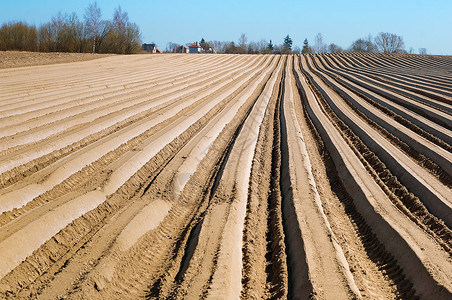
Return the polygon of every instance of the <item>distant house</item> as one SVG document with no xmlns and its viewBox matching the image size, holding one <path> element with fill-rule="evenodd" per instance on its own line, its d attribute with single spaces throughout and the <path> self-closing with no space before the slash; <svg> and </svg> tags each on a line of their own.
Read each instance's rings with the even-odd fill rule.
<svg viewBox="0 0 452 300">
<path fill-rule="evenodd" d="M 173 53 L 189 53 L 189 47 L 188 47 L 184 45 L 177 45 L 179 46 L 175 46 L 173 50 Z"/>
<path fill-rule="evenodd" d="M 202 47 L 196 42 L 195 42 L 190 45 L 189 46 L 189 53 L 198 53 L 202 52 Z"/>
<path fill-rule="evenodd" d="M 145 42 L 142 46 L 142 47 L 145 52 L 152 53 L 162 53 L 162 51 L 160 49 L 156 48 L 156 44 L 155 43 L 147 44 Z"/>
<path fill-rule="evenodd" d="M 154 43 L 148 44 L 144 43 L 142 46 L 143 50 L 150 53 L 157 53 L 157 51 L 156 44 Z"/>
</svg>

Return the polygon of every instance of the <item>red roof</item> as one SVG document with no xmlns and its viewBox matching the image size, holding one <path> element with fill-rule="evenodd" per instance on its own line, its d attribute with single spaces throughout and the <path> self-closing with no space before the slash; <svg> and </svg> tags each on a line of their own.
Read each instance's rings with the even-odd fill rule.
<svg viewBox="0 0 452 300">
<path fill-rule="evenodd" d="M 190 46 L 189 44 L 189 48 L 201 48 L 201 46 L 196 42 L 192 43 Z"/>
</svg>

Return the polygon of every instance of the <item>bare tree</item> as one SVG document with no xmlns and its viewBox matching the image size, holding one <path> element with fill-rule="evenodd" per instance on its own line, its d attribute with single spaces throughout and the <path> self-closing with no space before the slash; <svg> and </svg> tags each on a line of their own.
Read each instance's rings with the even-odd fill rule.
<svg viewBox="0 0 452 300">
<path fill-rule="evenodd" d="M 233 41 L 232 42 L 228 42 L 228 43 L 225 49 L 225 53 L 230 54 L 236 54 L 240 52 L 238 52 L 239 48 L 240 47 L 237 47 Z"/>
<path fill-rule="evenodd" d="M 178 44 L 173 42 L 168 42 L 166 46 L 165 52 L 174 52 L 175 48 L 181 45 Z"/>
<path fill-rule="evenodd" d="M 323 41 L 323 37 L 321 33 L 318 33 L 315 38 L 315 43 L 314 47 L 315 53 L 323 53 L 327 52 L 327 47 L 325 43 Z"/>
<path fill-rule="evenodd" d="M 59 13 L 57 16 L 55 24 L 57 33 L 57 51 L 68 52 L 79 52 L 81 48 L 81 41 L 84 37 L 83 25 L 80 21 L 75 13 L 69 14 L 63 14 Z"/>
<path fill-rule="evenodd" d="M 35 26 L 29 25 L 23 22 L 11 22 L 3 24 L 0 28 L 0 50 L 20 50 L 33 51 L 37 50 L 37 38 L 38 32 Z"/>
<path fill-rule="evenodd" d="M 89 37 L 93 39 L 93 53 L 95 53 L 96 49 L 96 41 L 98 38 L 100 34 L 101 30 L 101 11 L 99 7 L 97 6 L 97 2 L 96 2 L 89 4 L 89 5 L 86 9 L 84 17 L 85 19 L 85 23 L 88 34 Z"/>
<path fill-rule="evenodd" d="M 125 54 L 127 54 L 138 53 L 141 49 L 141 33 L 139 27 L 136 23 L 132 23 L 128 22 L 126 28 L 126 43 Z"/>
<path fill-rule="evenodd" d="M 114 38 L 115 52 L 121 54 L 126 54 L 126 43 L 127 25 L 129 21 L 128 13 L 122 10 L 120 6 L 115 9 L 114 13 L 112 27 L 113 25 L 113 33 Z"/>
<path fill-rule="evenodd" d="M 242 33 L 239 39 L 239 43 L 238 47 L 240 48 L 241 53 L 245 53 L 247 48 L 246 46 L 247 44 L 247 38 L 245 33 Z"/>
<path fill-rule="evenodd" d="M 404 42 L 402 37 L 395 34 L 384 32 L 380 32 L 375 39 L 375 42 L 380 51 L 380 52 L 389 53 L 402 53 L 404 50 Z"/>
<path fill-rule="evenodd" d="M 258 53 L 258 48 L 256 42 L 253 41 L 247 44 L 246 52 L 250 54 L 254 54 Z"/>
<path fill-rule="evenodd" d="M 423 55 L 427 55 L 427 49 L 425 48 L 419 48 L 418 50 L 419 54 Z"/>
<path fill-rule="evenodd" d="M 339 53 L 343 52 L 343 51 L 342 47 L 339 46 L 333 43 L 331 43 L 328 47 L 328 52 L 331 53 Z"/>
<path fill-rule="evenodd" d="M 127 54 L 139 52 L 141 47 L 141 35 L 139 27 L 134 23 L 129 22 L 127 13 L 122 11 L 120 7 L 116 9 L 113 21 L 101 20 L 100 9 L 95 2 L 86 9 L 83 22 L 78 18 L 77 14 L 59 13 L 51 18 L 49 22 L 44 23 L 37 28 L 21 22 L 7 23 L 0 26 L 0 50 L 22 50 L 48 52 L 94 52 Z"/>
<path fill-rule="evenodd" d="M 217 53 L 225 53 L 225 49 L 227 48 L 227 45 L 225 45 L 229 43 L 221 41 L 215 40 L 214 41 L 210 41 L 208 42 L 214 49 Z"/>
<path fill-rule="evenodd" d="M 365 38 L 360 38 L 354 41 L 348 50 L 348 51 L 355 52 L 372 52 L 370 53 L 378 52 L 378 48 L 372 41 L 372 37 L 373 36 L 369 35 Z"/>
<path fill-rule="evenodd" d="M 261 39 L 260 41 L 256 43 L 257 49 L 258 52 L 261 53 L 266 53 L 270 51 L 268 51 L 269 49 L 268 50 L 269 41 L 268 43 L 265 39 Z"/>
</svg>

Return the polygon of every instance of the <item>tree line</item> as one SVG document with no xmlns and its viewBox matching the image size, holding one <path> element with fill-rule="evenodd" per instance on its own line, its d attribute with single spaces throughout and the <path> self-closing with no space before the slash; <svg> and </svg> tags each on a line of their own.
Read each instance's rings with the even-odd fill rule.
<svg viewBox="0 0 452 300">
<path fill-rule="evenodd" d="M 405 45 L 402 37 L 393 33 L 381 32 L 374 39 L 370 35 L 364 38 L 360 38 L 354 41 L 348 48 L 344 48 L 334 43 L 328 44 L 324 42 L 322 34 L 318 33 L 315 37 L 314 42 L 312 46 L 306 38 L 301 49 L 297 46 L 293 46 L 292 38 L 288 35 L 283 39 L 281 44 L 276 44 L 271 41 L 263 39 L 257 42 L 249 42 L 245 33 L 242 33 L 237 42 L 231 41 L 216 41 L 218 40 L 206 41 L 203 37 L 199 43 L 204 48 L 214 48 L 217 53 L 238 54 L 282 54 L 293 53 L 298 54 L 321 53 L 361 52 L 382 53 L 406 53 L 415 54 L 414 48 L 410 48 L 409 51 L 405 50 Z M 179 46 L 179 44 L 171 42 L 167 44 L 166 52 L 172 52 L 175 46 Z M 419 48 L 418 54 L 427 54 L 427 48 Z"/>
<path fill-rule="evenodd" d="M 264 39 L 257 42 L 248 42 L 248 39 L 245 33 L 242 33 L 237 43 L 233 41 L 221 41 L 215 40 L 207 41 L 203 38 L 198 42 L 201 47 L 205 49 L 214 48 L 216 53 L 231 54 L 281 54 L 296 53 L 293 51 L 297 51 L 298 47 L 292 48 L 293 41 L 288 34 L 284 39 L 282 44 L 273 44 L 272 40 L 268 41 Z M 181 44 L 170 42 L 166 44 L 165 52 L 173 52 L 173 49 L 181 46 Z M 188 46 L 192 43 L 187 43 L 184 45 Z"/>
<path fill-rule="evenodd" d="M 49 21 L 37 27 L 23 22 L 10 22 L 2 24 L 0 28 L 0 50 L 55 52 L 105 53 L 128 54 L 137 53 L 141 51 L 141 33 L 137 24 L 129 21 L 128 13 L 122 10 L 120 6 L 115 9 L 112 20 L 103 20 L 101 10 L 95 1 L 87 7 L 82 21 L 75 13 L 67 14 L 59 13 Z"/>
<path fill-rule="evenodd" d="M 405 50 L 405 44 L 403 39 L 404 38 L 396 34 L 385 32 L 381 32 L 374 38 L 370 35 L 364 38 L 360 38 L 352 42 L 352 43 L 348 49 L 344 49 L 336 44 L 332 43 L 328 45 L 324 43 L 322 35 L 318 33 L 315 38 L 314 46 L 311 48 L 305 39 L 303 50 L 304 53 L 327 53 L 350 52 L 359 52 L 382 53 L 407 53 L 414 54 L 414 49 L 410 48 L 409 52 Z M 427 48 L 419 48 L 419 54 L 427 54 Z"/>
</svg>

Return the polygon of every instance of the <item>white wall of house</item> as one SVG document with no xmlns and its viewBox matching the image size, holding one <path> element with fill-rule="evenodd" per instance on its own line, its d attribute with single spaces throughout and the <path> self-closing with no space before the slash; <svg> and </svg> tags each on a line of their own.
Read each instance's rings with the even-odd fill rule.
<svg viewBox="0 0 452 300">
<path fill-rule="evenodd" d="M 199 47 L 190 47 L 189 49 L 189 53 L 197 53 L 201 52 L 201 49 L 203 48 Z"/>
</svg>

